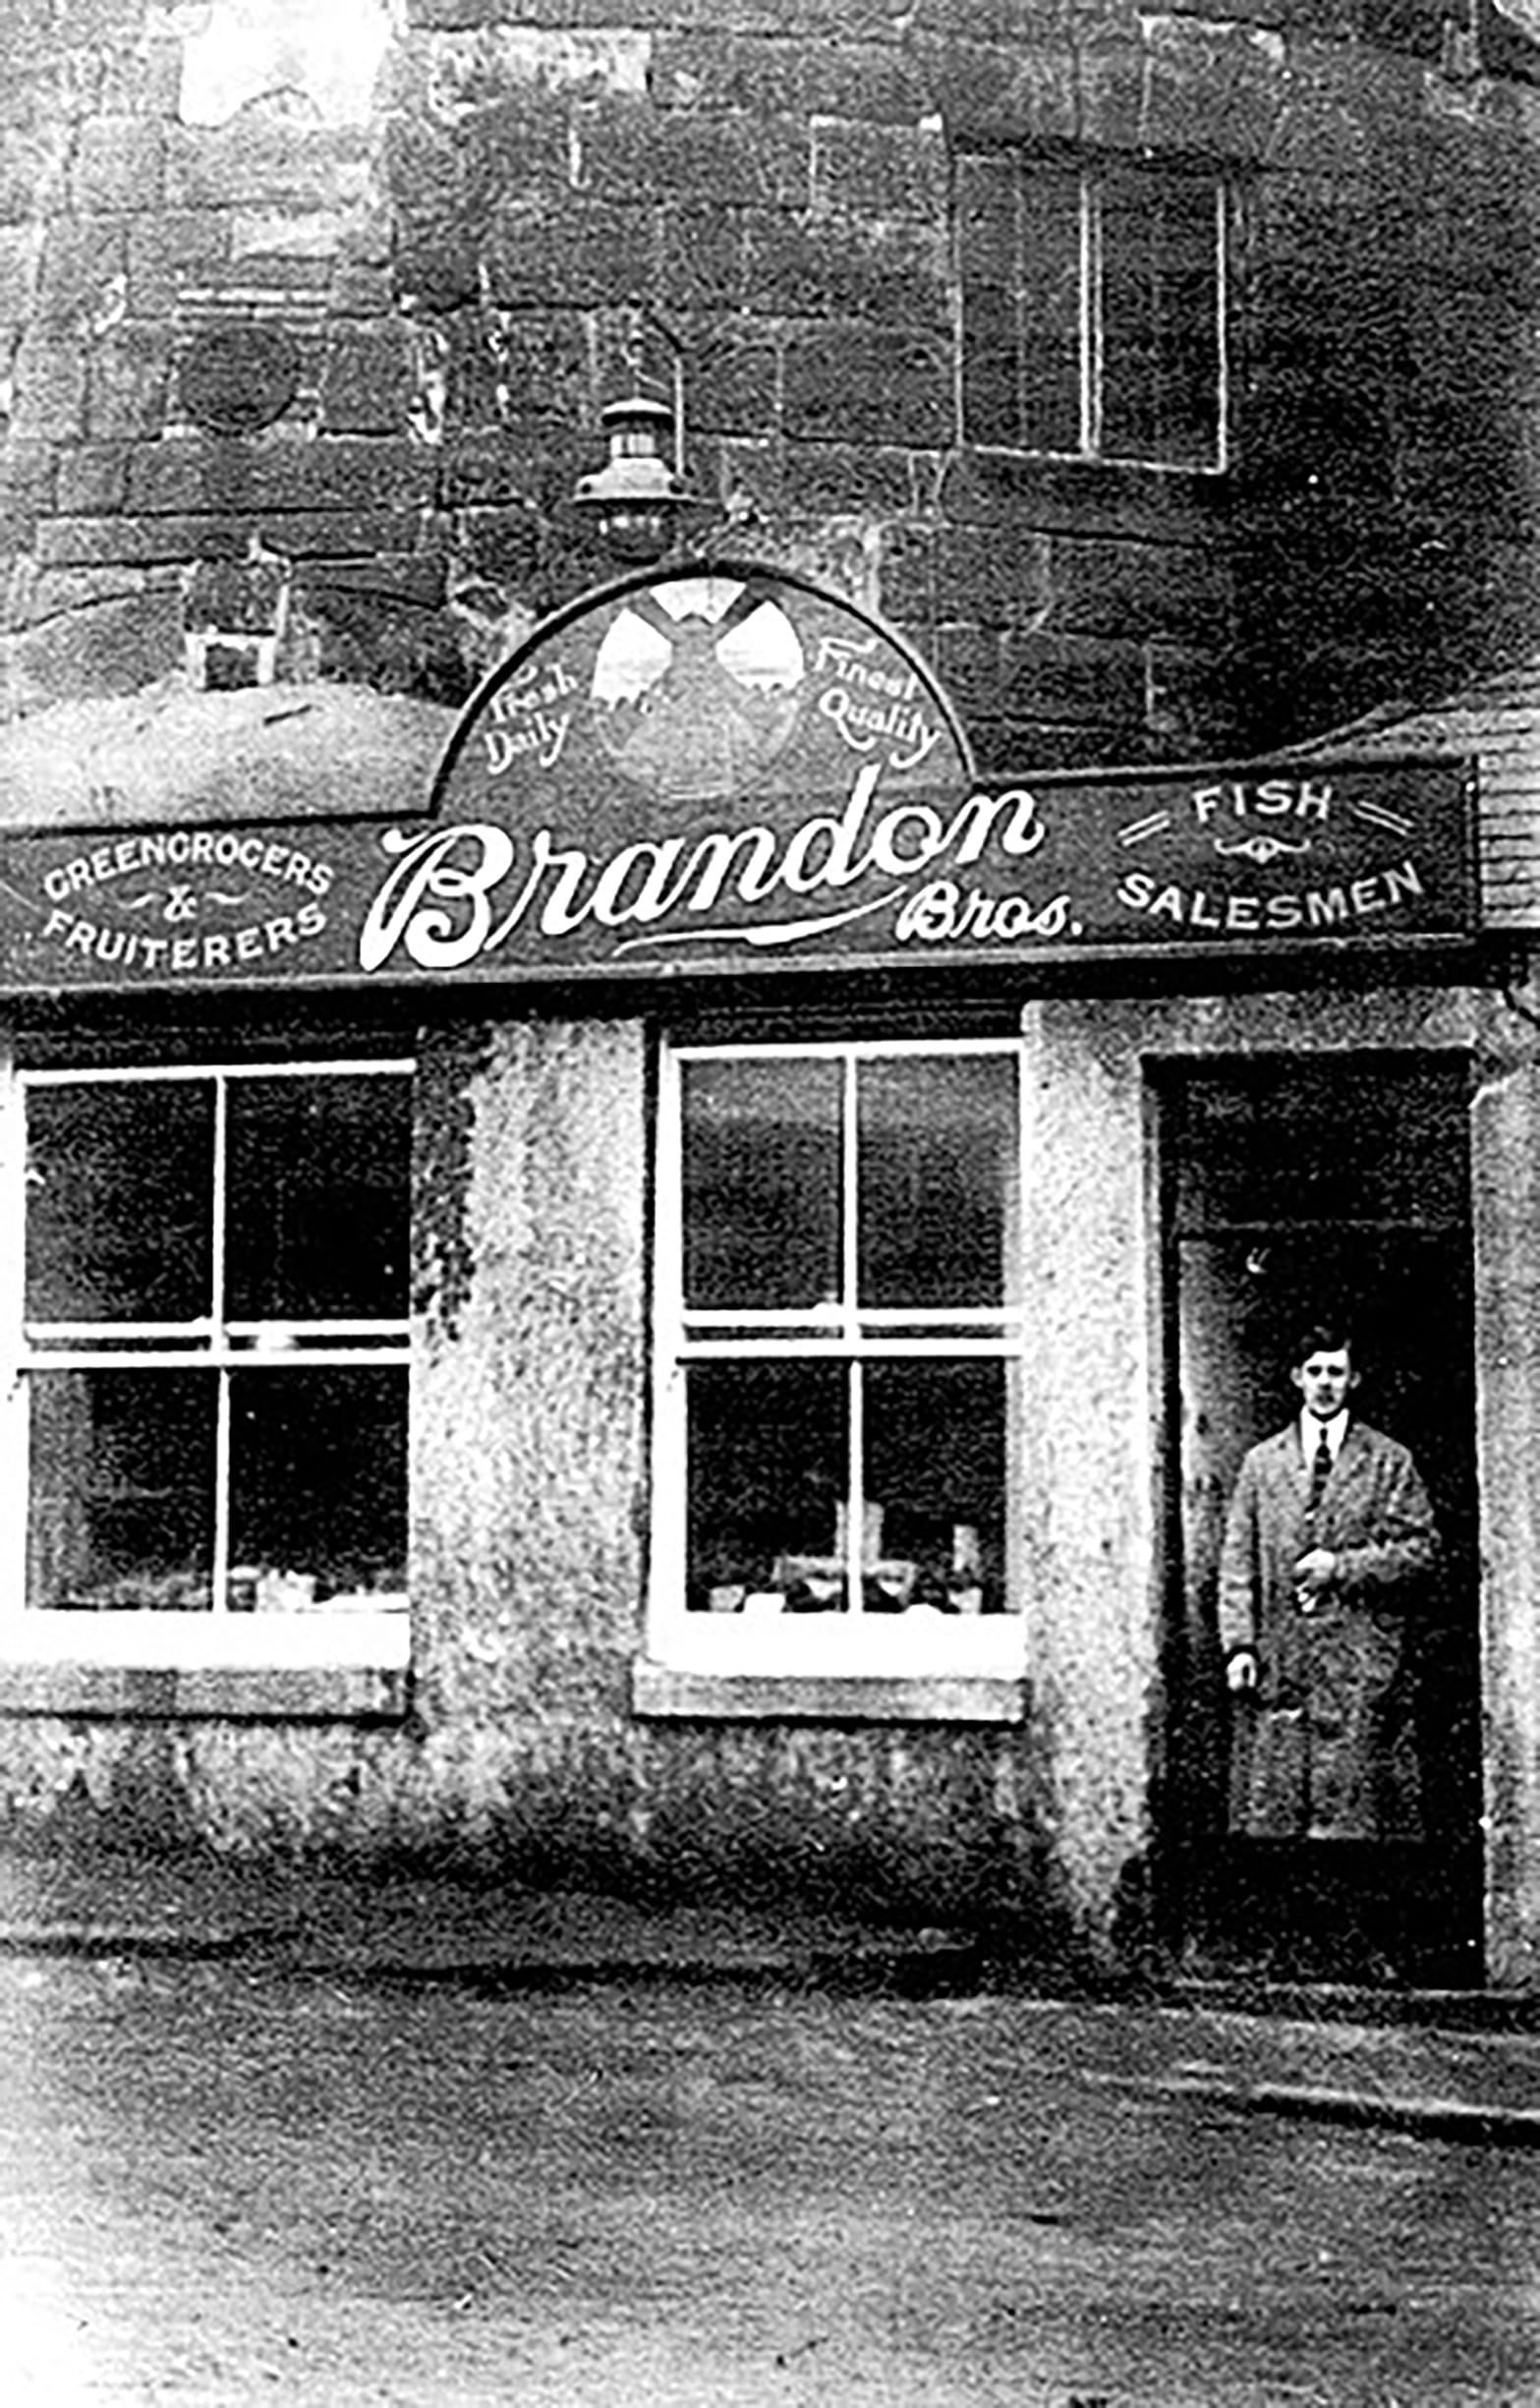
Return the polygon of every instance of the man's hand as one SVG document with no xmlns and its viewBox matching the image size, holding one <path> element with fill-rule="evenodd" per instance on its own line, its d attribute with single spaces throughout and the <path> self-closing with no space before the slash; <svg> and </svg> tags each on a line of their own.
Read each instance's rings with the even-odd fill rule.
<svg viewBox="0 0 1540 2408">
<path fill-rule="evenodd" d="M 1226 1667 L 1226 1685 L 1231 1693 L 1238 1694 L 1248 1693 L 1256 1689 L 1259 1675 L 1258 1658 L 1249 1650 L 1239 1650 L 1230 1656 Z"/>
<path fill-rule="evenodd" d="M 1294 1569 L 1296 1601 L 1303 1612 L 1309 1613 L 1317 1600 L 1331 1584 L 1337 1574 L 1338 1558 L 1330 1549 L 1316 1547 L 1297 1559 Z"/>
</svg>

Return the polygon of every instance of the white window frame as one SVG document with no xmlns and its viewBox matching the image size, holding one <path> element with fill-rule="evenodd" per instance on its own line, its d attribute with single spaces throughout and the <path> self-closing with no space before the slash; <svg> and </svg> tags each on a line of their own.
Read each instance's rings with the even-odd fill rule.
<svg viewBox="0 0 1540 2408">
<path fill-rule="evenodd" d="M 276 1342 L 280 1331 L 302 1338 L 305 1366 L 411 1364 L 411 1319 L 233 1322 L 222 1316 L 225 1094 L 238 1082 L 329 1076 L 411 1076 L 416 1065 L 409 1057 L 285 1057 L 273 1060 L 97 1061 L 61 1066 L 18 1067 L 8 1045 L 0 1064 L 0 1302 L 8 1360 L 0 1447 L 0 1663 L 29 1666 L 81 1665 L 178 1671 L 353 1669 L 403 1671 L 411 1660 L 408 1598 L 285 1612 L 232 1612 L 227 1601 L 229 1527 L 229 1375 L 296 1365 L 293 1349 Z M 209 1609 L 184 1612 L 128 1609 L 100 1614 L 29 1606 L 27 1597 L 31 1376 L 65 1369 L 215 1369 L 220 1373 L 216 1449 L 215 1547 Z M 27 1095 L 35 1087 L 148 1083 L 214 1083 L 219 1099 L 209 1206 L 213 1224 L 214 1290 L 210 1314 L 189 1324 L 29 1324 L 26 1317 L 27 1179 Z M 146 1342 L 143 1353 L 123 1342 L 137 1335 Z M 57 1342 L 65 1334 L 86 1342 L 65 1347 Z"/>
<path fill-rule="evenodd" d="M 1083 163 L 1078 170 L 1079 217 L 1079 442 L 1073 451 L 984 440 L 969 432 L 966 403 L 967 331 L 961 227 L 957 226 L 956 328 L 956 409 L 959 437 L 971 451 L 991 456 L 1098 464 L 1157 475 L 1214 477 L 1226 474 L 1231 464 L 1230 414 L 1230 262 L 1233 211 L 1231 191 L 1220 171 L 1193 169 L 1192 180 L 1209 183 L 1214 204 L 1217 364 L 1215 447 L 1212 459 L 1169 460 L 1103 449 L 1105 314 L 1104 310 L 1102 196 L 1114 177 L 1160 172 L 1160 160 L 1120 168 L 1116 161 Z M 1032 174 L 1034 159 L 1015 157 L 1018 205 L 1022 180 Z M 998 157 L 998 153 L 969 152 L 969 158 Z"/>
<path fill-rule="evenodd" d="M 1022 1355 L 1026 1321 L 1019 1290 L 1022 1199 L 1026 1195 L 1024 1052 L 1018 1039 L 665 1044 L 659 1065 L 656 1206 L 653 1505 L 648 1608 L 648 1653 L 651 1665 L 690 1682 L 843 1684 L 852 1694 L 863 1686 L 1008 1684 L 1016 1693 L 1025 1671 L 1026 1623 L 1020 1497 Z M 715 1614 L 687 1608 L 687 1443 L 684 1373 L 690 1363 L 717 1360 L 832 1359 L 855 1363 L 900 1359 L 989 1358 L 1014 1366 L 1015 1408 L 1006 1414 L 1005 1613 L 974 1616 L 936 1613 Z M 908 1058 L 948 1060 L 973 1056 L 1004 1058 L 1014 1062 L 1017 1134 L 1009 1291 L 998 1305 L 972 1310 L 855 1311 L 855 1077 L 843 1079 L 843 1301 L 809 1312 L 685 1312 L 683 1294 L 683 1067 L 705 1060 L 834 1061 L 842 1064 Z M 859 1497 L 847 1522 L 845 1594 L 860 1595 L 862 1524 Z M 861 1433 L 854 1403 L 861 1384 L 852 1378 L 851 1457 L 859 1477 Z M 937 1325 L 936 1340 L 912 1335 L 929 1321 Z M 764 1339 L 729 1336 L 761 1325 Z M 906 1334 L 884 1338 L 884 1321 Z M 690 1711 L 688 1687 L 676 1710 Z"/>
</svg>

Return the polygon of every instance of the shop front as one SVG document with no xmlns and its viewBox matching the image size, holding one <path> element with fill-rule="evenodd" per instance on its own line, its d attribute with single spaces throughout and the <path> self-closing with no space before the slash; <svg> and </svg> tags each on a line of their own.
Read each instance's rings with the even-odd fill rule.
<svg viewBox="0 0 1540 2408">
<path fill-rule="evenodd" d="M 1366 1405 L 1423 1463 L 1444 1537 L 1442 1581 L 1418 1628 L 1417 1704 L 1427 1820 L 1407 1868 L 1457 1977 L 1529 1980 L 1534 1850 L 1519 1664 L 1528 1604 L 1492 1553 L 1492 1519 L 1527 1494 L 1526 1413 L 1501 1328 L 1524 1243 L 1520 1146 L 1532 1033 L 1482 945 L 1473 763 L 1430 754 L 980 781 L 959 719 L 922 660 L 876 620 L 798 579 L 749 564 L 637 576 L 548 621 L 472 698 L 415 806 L 123 818 L 10 829 L 0 849 L 0 965 L 13 1054 L 5 1149 L 12 1341 L 0 1739 L 12 1824 L 46 1829 L 72 1796 L 107 1823 L 131 1790 L 170 1833 L 227 1849 L 468 1850 L 516 1875 L 640 1881 L 682 1895 L 781 1886 L 1089 1951 L 1237 1947 L 1225 1890 L 1228 1707 L 1214 1629 L 1218 1532 L 1243 1452 L 1288 1412 L 1287 1345 L 1301 1315 L 1350 1311 L 1363 1355 Z"/>
</svg>

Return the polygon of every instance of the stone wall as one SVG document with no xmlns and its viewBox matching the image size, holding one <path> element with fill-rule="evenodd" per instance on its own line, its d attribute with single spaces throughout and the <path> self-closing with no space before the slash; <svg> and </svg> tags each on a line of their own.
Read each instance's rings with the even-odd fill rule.
<svg viewBox="0 0 1540 2408">
<path fill-rule="evenodd" d="M 8 714 L 172 677 L 323 676 L 453 702 L 533 619 L 607 570 L 568 502 L 575 476 L 597 465 L 597 410 L 635 370 L 682 382 L 691 472 L 707 502 L 685 540 L 784 561 L 879 607 L 919 641 L 953 689 L 987 769 L 1194 756 L 1301 737 L 1389 699 L 1431 695 L 1529 646 L 1535 472 L 1533 321 L 1536 102 L 1512 14 L 1379 0 L 1199 0 L 1154 12 L 1117 0 L 848 7 L 826 0 L 413 0 L 304 11 L 291 0 L 17 0 L 0 112 L 0 347 L 10 539 L 0 693 Z M 1021 142 L 1196 154 L 1232 176 L 1237 209 L 1231 370 L 1234 468 L 1220 479 L 987 457 L 958 443 L 952 181 L 958 145 Z"/>
<path fill-rule="evenodd" d="M 433 535 L 438 459 L 423 429 L 415 328 L 397 306 L 390 271 L 391 228 L 379 181 L 375 83 L 390 31 L 384 0 L 311 13 L 274 0 L 210 0 L 202 7 L 90 0 L 61 10 L 22 1 L 6 23 L 7 79 L 0 104 L 0 361 L 5 378 L 9 547 L 3 692 L 11 715 L 85 693 L 127 693 L 189 670 L 189 637 L 227 636 L 207 682 L 253 682 L 257 643 L 267 640 L 266 675 L 333 677 L 435 698 L 464 681 L 443 619 L 444 550 Z"/>
<path fill-rule="evenodd" d="M 411 1710 L 403 1721 L 17 1712 L 0 1721 L 0 1834 L 13 1846 L 210 1850 L 233 1858 L 444 1866 L 539 1884 L 614 1886 L 662 1899 L 792 1899 L 844 1912 L 1011 1928 L 1021 1941 L 1106 1940 L 1117 1869 L 1143 1837 L 1139 1791 L 1141 1650 L 1131 1651 L 1103 1723 L 1118 1744 L 1085 1803 L 1068 1813 L 1062 1876 L 1050 1844 L 1043 1727 L 643 1724 L 631 1714 L 631 1674 L 642 1644 L 647 1485 L 648 1294 L 644 1240 L 649 1062 L 639 1022 L 519 1020 L 456 1025 L 422 1034 L 414 1208 L 413 1671 Z M 1124 1801 L 1115 1825 L 1084 1828 L 1109 1794 Z M 1070 1794 L 1089 1778 L 1077 1728 Z M 1142 1629 L 1148 1606 L 1135 1580 L 1129 1621 Z M 1104 1614 L 1113 1592 L 1104 1577 L 1094 1593 Z"/>
</svg>

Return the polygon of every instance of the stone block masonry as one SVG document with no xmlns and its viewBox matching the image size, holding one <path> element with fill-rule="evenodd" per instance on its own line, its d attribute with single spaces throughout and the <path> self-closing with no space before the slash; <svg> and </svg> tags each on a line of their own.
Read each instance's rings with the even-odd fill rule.
<svg viewBox="0 0 1540 2408">
<path fill-rule="evenodd" d="M 0 112 L 0 389 L 19 557 L 32 567 L 184 567 L 247 552 L 317 565 L 286 621 L 279 674 L 371 674 L 356 623 L 329 617 L 375 545 L 426 570 L 401 638 L 468 691 L 493 625 L 526 625 L 606 568 L 568 508 L 573 478 L 599 461 L 598 411 L 629 374 L 683 385 L 691 473 L 707 501 L 685 541 L 828 573 L 960 665 L 992 758 L 1048 761 L 1094 741 L 1121 761 L 1278 744 L 1398 688 L 1444 680 L 1478 651 L 1485 626 L 1514 626 L 1537 475 L 1526 314 L 1532 247 L 1526 119 L 1479 58 L 1455 79 L 1427 9 L 1204 6 L 1141 14 L 1114 0 L 850 7 L 815 0 L 344 0 L 322 29 L 269 5 L 126 13 L 73 0 L 45 14 Z M 1226 189 L 1226 463 L 1212 477 L 970 443 L 961 418 L 959 162 L 1045 146 L 1106 165 L 1171 152 Z M 200 345 L 243 325 L 269 329 L 294 355 L 294 378 L 269 413 L 235 381 L 232 424 L 199 418 L 187 370 Z M 32 711 L 88 668 L 89 645 L 22 655 L 22 608 L 0 635 L 0 710 Z M 1179 662 L 1183 710 L 1151 699 Z M 379 623 L 379 660 L 398 678 L 401 651 Z"/>
</svg>

